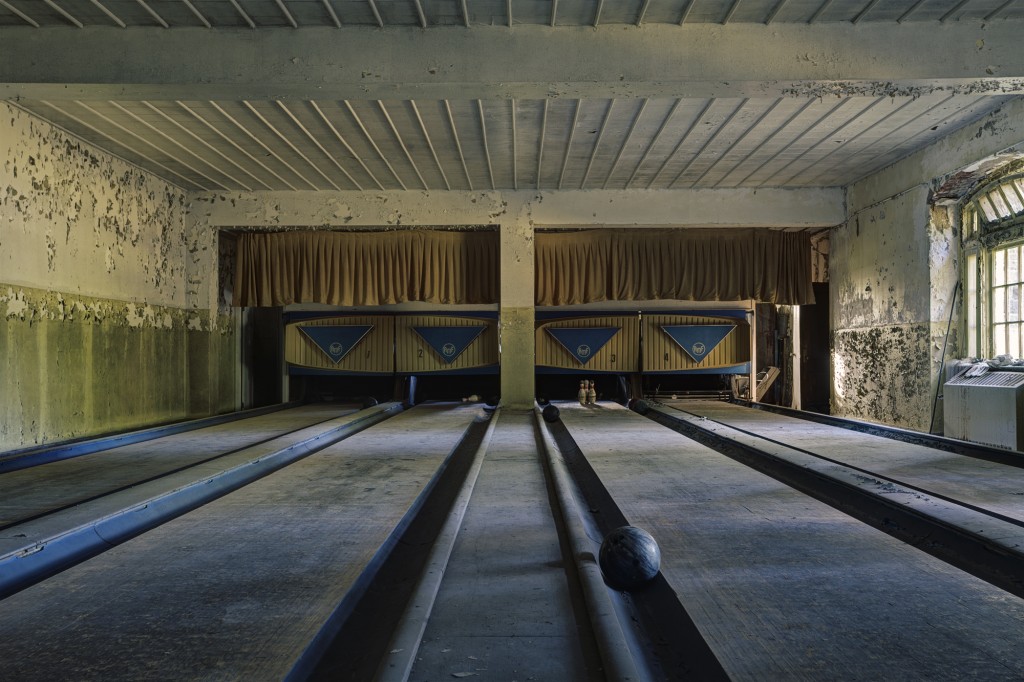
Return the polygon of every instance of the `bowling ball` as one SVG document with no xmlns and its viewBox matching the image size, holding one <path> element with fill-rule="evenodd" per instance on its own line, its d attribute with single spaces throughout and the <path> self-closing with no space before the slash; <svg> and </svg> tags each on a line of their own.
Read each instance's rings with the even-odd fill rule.
<svg viewBox="0 0 1024 682">
<path fill-rule="evenodd" d="M 560 412 L 556 406 L 550 404 L 543 408 L 542 413 L 544 420 L 550 423 L 553 423 L 558 421 L 560 417 Z"/>
<path fill-rule="evenodd" d="M 371 396 L 368 396 L 363 399 L 362 403 L 362 407 L 365 409 L 378 405 L 378 400 Z"/>
<path fill-rule="evenodd" d="M 608 533 L 601 545 L 599 553 L 599 564 L 607 584 L 615 589 L 624 590 L 634 590 L 640 588 L 657 574 L 660 568 L 660 548 L 652 536 L 642 529 L 632 526 L 623 526 Z"/>
<path fill-rule="evenodd" d="M 650 408 L 650 404 L 646 400 L 640 399 L 634 402 L 632 406 L 634 410 L 638 413 L 642 415 L 646 414 Z"/>
<path fill-rule="evenodd" d="M 490 396 L 486 401 L 486 406 L 491 407 L 497 407 L 500 402 L 500 396 Z"/>
</svg>

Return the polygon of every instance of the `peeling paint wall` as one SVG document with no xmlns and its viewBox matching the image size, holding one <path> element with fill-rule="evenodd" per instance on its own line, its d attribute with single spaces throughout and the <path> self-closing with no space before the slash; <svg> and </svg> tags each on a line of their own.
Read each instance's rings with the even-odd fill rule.
<svg viewBox="0 0 1024 682">
<path fill-rule="evenodd" d="M 0 282 L 91 296 L 144 301 L 157 305 L 184 307 L 184 237 L 183 233 L 184 193 L 163 181 L 113 158 L 47 123 L 0 102 Z"/>
<path fill-rule="evenodd" d="M 187 306 L 189 246 L 185 233 L 186 199 L 184 191 L 110 156 L 48 124 L 5 103 L 0 103 L 0 451 L 164 422 L 233 408 L 235 379 L 226 380 L 212 356 L 234 368 L 234 325 L 220 314 Z M 196 371 L 197 355 L 206 370 Z"/>
<path fill-rule="evenodd" d="M 833 414 L 868 420 L 927 431 L 931 414 L 930 384 L 931 292 L 928 189 L 921 187 L 856 213 L 847 224 L 832 231 L 831 242 L 830 294 L 832 298 Z"/>
<path fill-rule="evenodd" d="M 936 387 L 943 376 L 942 361 L 944 346 L 947 359 L 959 355 L 958 312 L 960 301 L 953 295 L 959 274 L 959 236 L 954 207 L 934 205 L 952 178 L 994 158 L 1014 158 L 1024 144 L 1024 100 L 1015 99 L 983 118 L 847 188 L 848 221 L 831 232 L 829 268 L 832 324 L 832 413 L 842 416 L 865 419 L 925 431 L 941 429 L 941 403 L 934 409 Z"/>
</svg>

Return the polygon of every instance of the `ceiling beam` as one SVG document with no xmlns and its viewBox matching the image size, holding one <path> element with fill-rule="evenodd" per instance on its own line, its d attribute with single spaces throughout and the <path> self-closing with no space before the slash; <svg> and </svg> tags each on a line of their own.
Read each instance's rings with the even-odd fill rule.
<svg viewBox="0 0 1024 682">
<path fill-rule="evenodd" d="M 569 136 L 565 148 L 558 185 L 558 189 L 562 190 L 567 165 L 575 134 L 578 124 L 582 102 L 577 100 L 575 104 L 573 119 L 569 128 Z"/>
<path fill-rule="evenodd" d="M 321 0 L 330 17 L 335 27 L 340 28 L 342 24 L 330 0 Z"/>
<path fill-rule="evenodd" d="M 243 19 L 249 27 L 251 29 L 256 29 L 256 24 L 238 3 L 238 0 L 229 0 L 236 11 Z M 209 22 L 201 15 L 197 16 L 209 27 Z M 193 6 L 189 5 L 190 9 Z"/>
<path fill-rule="evenodd" d="M 290 25 L 294 28 L 298 28 L 298 24 L 294 17 L 282 0 L 275 0 L 282 13 L 288 21 Z"/>
<path fill-rule="evenodd" d="M 426 125 L 414 100 L 409 103 L 419 124 L 428 148 L 439 171 L 446 188 L 450 190 L 451 186 L 443 167 L 440 161 L 434 144 L 431 139 Z"/>
<path fill-rule="evenodd" d="M 190 0 L 181 0 L 187 7 L 206 28 L 212 28 L 212 24 L 209 21 Z M 241 11 L 241 9 L 237 4 L 237 0 L 230 0 L 237 10 Z M 251 28 L 255 28 L 250 19 L 249 23 Z M 243 11 L 243 16 L 246 16 Z"/>
<path fill-rule="evenodd" d="M 459 157 L 466 179 L 468 188 L 472 190 L 474 189 L 459 136 L 457 128 L 449 101 L 444 101 L 445 108 L 453 137 Z"/>
<path fill-rule="evenodd" d="M 46 4 L 56 11 L 62 16 L 78 28 L 82 29 L 84 27 L 83 23 L 60 6 L 53 0 L 43 0 Z"/>
<path fill-rule="evenodd" d="M 40 27 L 39 23 L 5 0 L 0 0 L 0 5 L 10 11 L 27 23 L 36 28 Z"/>
<path fill-rule="evenodd" d="M 379 189 L 383 190 L 384 186 L 373 173 L 360 156 L 349 144 L 345 138 L 339 131 L 328 115 L 326 115 L 321 107 L 314 101 L 310 101 L 309 104 L 317 113 L 323 122 L 330 130 L 338 141 L 343 145 L 346 150 L 356 161 L 376 185 Z"/>
<path fill-rule="evenodd" d="M 436 191 L 409 193 L 395 190 L 364 192 L 216 192 L 192 194 L 194 215 L 209 227 L 312 225 L 380 226 L 393 222 L 396 209 L 402 211 L 402 224 L 418 226 L 495 224 L 519 221 L 526 214 L 535 226 L 682 227 L 727 227 L 790 228 L 831 227 L 845 221 L 845 193 L 842 188 L 691 190 L 588 190 L 538 191 L 531 188 L 518 191 Z M 342 216 L 337 209 L 339 200 L 347 207 Z"/>
<path fill-rule="evenodd" d="M 1024 94 L 1024 50 L 1019 49 L 1020 21 L 1006 20 L 982 26 L 973 22 L 917 25 L 878 24 L 868 33 L 849 23 L 702 26 L 647 24 L 640 27 L 559 27 L 556 41 L 549 26 L 519 26 L 513 34 L 503 27 L 435 27 L 427 31 L 412 27 L 390 27 L 375 31 L 328 27 L 308 28 L 301 32 L 230 29 L 186 29 L 85 27 L 71 41 L 59 30 L 4 31 L 5 59 L 0 61 L 0 98 L 57 99 L 382 99 L 516 99 L 636 97 L 821 97 L 846 95 L 916 97 L 939 91 L 978 94 Z"/>
<path fill-rule="evenodd" d="M 147 4 L 145 0 L 136 0 L 137 3 L 156 21 L 165 29 L 169 29 L 170 27 L 168 23 L 154 10 Z"/>
</svg>

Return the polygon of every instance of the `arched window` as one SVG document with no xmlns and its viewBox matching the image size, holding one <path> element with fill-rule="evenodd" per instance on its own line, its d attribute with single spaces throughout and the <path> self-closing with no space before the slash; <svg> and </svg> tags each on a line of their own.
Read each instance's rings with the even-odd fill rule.
<svg viewBox="0 0 1024 682">
<path fill-rule="evenodd" d="M 966 350 L 969 356 L 992 357 L 1006 354 L 1019 359 L 1024 353 L 1024 172 L 997 175 L 965 199 L 962 216 L 964 255 L 964 275 Z"/>
</svg>

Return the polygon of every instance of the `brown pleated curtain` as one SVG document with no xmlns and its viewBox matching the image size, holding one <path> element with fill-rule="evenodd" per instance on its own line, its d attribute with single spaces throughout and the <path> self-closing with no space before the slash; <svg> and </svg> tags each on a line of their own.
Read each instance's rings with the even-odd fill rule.
<svg viewBox="0 0 1024 682">
<path fill-rule="evenodd" d="M 811 273 L 811 245 L 808 235 L 761 229 L 623 229 L 619 230 L 539 231 L 536 235 L 536 305 L 554 306 L 592 302 L 666 299 L 704 301 L 733 301 L 749 299 L 780 304 L 809 304 L 814 302 Z"/>
<path fill-rule="evenodd" d="M 311 302 L 342 306 L 388 304 L 415 301 L 443 304 L 494 303 L 498 301 L 498 245 L 495 232 L 475 231 L 404 230 L 383 232 L 352 232 L 306 231 L 271 233 L 244 233 L 239 235 L 233 304 L 237 306 L 273 306 Z"/>
<path fill-rule="evenodd" d="M 755 229 L 605 229 L 560 232 L 537 231 L 535 243 L 536 264 L 535 289 L 537 305 L 555 306 L 593 302 L 666 299 L 704 301 L 752 300 L 783 304 L 813 304 L 810 239 L 805 234 Z M 239 238 L 233 303 L 238 306 L 272 306 L 310 302 L 343 306 L 387 304 L 414 301 L 446 304 L 498 302 L 498 241 L 494 232 L 417 230 L 381 232 L 302 231 L 275 233 L 242 233 Z"/>
</svg>

